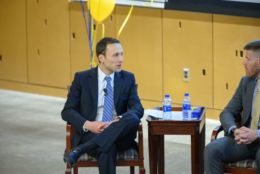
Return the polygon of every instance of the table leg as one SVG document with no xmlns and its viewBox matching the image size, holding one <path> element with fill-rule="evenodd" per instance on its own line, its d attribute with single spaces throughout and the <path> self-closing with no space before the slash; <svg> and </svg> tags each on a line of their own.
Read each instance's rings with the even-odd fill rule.
<svg viewBox="0 0 260 174">
<path fill-rule="evenodd" d="M 199 158 L 200 162 L 199 161 L 200 165 L 200 173 L 203 174 L 204 174 L 204 157 L 205 141 L 205 125 L 204 125 L 202 130 L 201 131 L 199 138 L 200 138 L 200 142 L 199 145 L 200 143 L 199 147 L 200 149 L 199 153 L 200 159 Z"/>
<path fill-rule="evenodd" d="M 196 134 L 195 135 L 191 135 L 191 154 L 192 170 L 192 174 L 203 174 L 204 172 L 204 156 L 205 138 L 205 124 L 203 128 L 201 131 L 202 132 L 196 132 Z"/>
<path fill-rule="evenodd" d="M 197 154 L 199 153 L 196 151 L 200 150 L 197 148 L 199 147 L 198 142 L 198 134 L 196 133 L 195 135 L 191 135 L 191 173 L 194 174 L 199 174 L 198 170 L 198 166 L 201 165 L 197 162 L 199 162 L 198 158 L 199 159 Z"/>
<path fill-rule="evenodd" d="M 194 134 L 196 135 L 191 135 L 191 173 L 194 174 L 199 174 L 199 169 L 201 166 L 200 162 L 199 158 L 200 160 L 199 154 L 200 156 L 200 150 L 199 145 L 200 147 L 199 138 L 199 133 Z"/>
<path fill-rule="evenodd" d="M 158 151 L 157 149 L 158 155 L 158 164 L 159 174 L 164 174 L 165 172 L 165 165 L 164 150 L 164 135 L 160 135 L 159 137 L 158 135 L 158 145 L 157 147 Z"/>
<path fill-rule="evenodd" d="M 150 174 L 157 174 L 157 153 L 156 148 L 157 150 L 157 145 L 156 136 L 152 135 L 153 134 L 149 131 L 151 130 L 148 130 L 148 138 L 149 154 L 149 160 Z"/>
</svg>

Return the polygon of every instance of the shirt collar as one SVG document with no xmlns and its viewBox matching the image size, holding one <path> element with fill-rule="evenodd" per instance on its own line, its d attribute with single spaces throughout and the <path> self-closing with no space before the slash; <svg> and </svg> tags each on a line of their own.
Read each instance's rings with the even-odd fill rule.
<svg viewBox="0 0 260 174">
<path fill-rule="evenodd" d="M 98 67 L 98 77 L 99 81 L 104 81 L 105 77 L 107 76 L 109 75 L 107 75 L 101 70 L 99 66 Z M 115 73 L 114 72 L 108 76 L 112 77 L 111 78 L 112 83 L 113 82 Z"/>
</svg>

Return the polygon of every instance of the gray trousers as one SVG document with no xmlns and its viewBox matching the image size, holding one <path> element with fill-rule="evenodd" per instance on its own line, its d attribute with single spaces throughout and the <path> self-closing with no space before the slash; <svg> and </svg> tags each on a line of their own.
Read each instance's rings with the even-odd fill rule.
<svg viewBox="0 0 260 174">
<path fill-rule="evenodd" d="M 260 141 L 258 140 L 248 145 L 241 144 L 237 144 L 233 137 L 229 136 L 225 136 L 225 137 L 220 138 L 210 143 L 205 147 L 204 158 L 204 162 L 206 174 L 223 174 L 224 172 L 224 163 L 234 162 L 246 159 L 255 159 L 256 161 L 257 170 L 257 174 L 260 174 Z"/>
</svg>

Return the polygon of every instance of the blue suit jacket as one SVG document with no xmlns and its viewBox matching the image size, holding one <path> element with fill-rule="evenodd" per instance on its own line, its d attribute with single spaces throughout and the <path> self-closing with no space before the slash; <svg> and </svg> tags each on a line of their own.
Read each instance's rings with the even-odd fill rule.
<svg viewBox="0 0 260 174">
<path fill-rule="evenodd" d="M 85 71 L 76 73 L 69 92 L 67 100 L 61 114 L 63 119 L 73 125 L 77 129 L 77 134 L 75 138 L 74 145 L 78 144 L 82 135 L 84 134 L 83 127 L 86 120 L 93 121 L 95 120 L 97 114 L 98 92 L 98 72 L 96 68 Z M 143 108 L 137 93 L 135 78 L 133 74 L 129 72 L 123 70 L 120 72 L 116 72 L 114 78 L 114 104 L 117 115 L 120 115 L 124 117 L 135 117 L 139 119 L 143 116 Z"/>
</svg>

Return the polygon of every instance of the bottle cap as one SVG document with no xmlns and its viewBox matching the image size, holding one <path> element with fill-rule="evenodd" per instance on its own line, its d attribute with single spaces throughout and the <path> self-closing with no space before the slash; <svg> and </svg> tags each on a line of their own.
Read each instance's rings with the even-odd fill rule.
<svg viewBox="0 0 260 174">
<path fill-rule="evenodd" d="M 185 95 L 183 96 L 189 96 L 189 93 L 187 92 L 183 94 Z"/>
<path fill-rule="evenodd" d="M 166 99 L 167 98 L 170 98 L 170 94 L 165 94 Z"/>
</svg>

